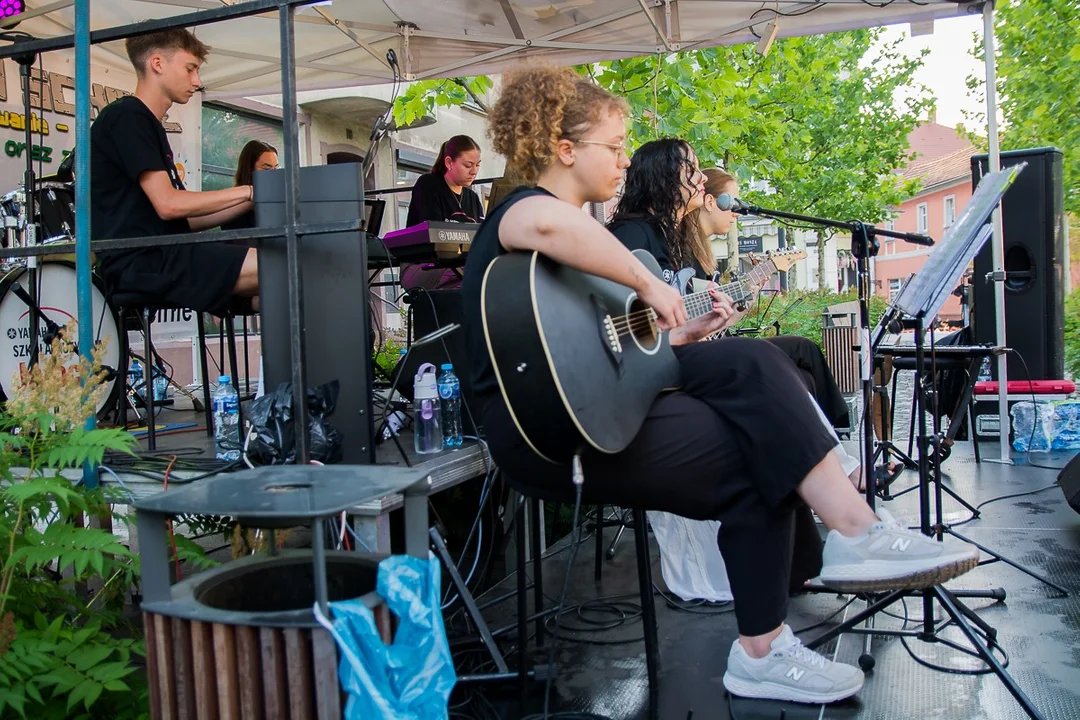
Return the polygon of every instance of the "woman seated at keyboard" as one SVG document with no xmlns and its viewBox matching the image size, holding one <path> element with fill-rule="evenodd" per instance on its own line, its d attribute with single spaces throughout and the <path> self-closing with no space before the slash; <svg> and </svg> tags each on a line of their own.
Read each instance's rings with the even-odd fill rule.
<svg viewBox="0 0 1080 720">
<path fill-rule="evenodd" d="M 430 172 L 420 176 L 414 185 L 405 227 L 411 227 L 426 221 L 445 221 L 471 223 L 481 223 L 484 215 L 483 206 L 478 195 L 470 187 L 476 178 L 481 162 L 480 148 L 474 140 L 466 135 L 457 135 L 444 142 Z M 461 275 L 453 269 L 427 267 L 417 264 L 402 264 L 401 285 L 406 288 L 448 289 L 460 287 Z"/>
</svg>

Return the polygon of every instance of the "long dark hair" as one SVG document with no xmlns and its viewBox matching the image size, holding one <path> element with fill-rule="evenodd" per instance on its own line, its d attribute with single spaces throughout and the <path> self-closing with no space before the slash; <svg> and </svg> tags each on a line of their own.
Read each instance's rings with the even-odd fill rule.
<svg viewBox="0 0 1080 720">
<path fill-rule="evenodd" d="M 688 173 L 694 169 L 690 157 L 691 149 L 688 143 L 678 138 L 662 138 L 643 144 L 633 155 L 624 180 L 623 189 L 614 213 L 613 221 L 644 217 L 657 225 L 664 239 L 673 263 L 682 268 L 693 254 L 687 252 L 679 230 L 679 212 L 687 207 L 680 189 L 688 184 Z"/>
<path fill-rule="evenodd" d="M 480 150 L 479 145 L 470 137 L 466 135 L 456 135 L 447 140 L 441 145 L 439 153 L 431 169 L 432 173 L 437 175 L 444 176 L 447 170 L 445 160 L 449 158 L 454 161 L 464 153 L 473 150 Z"/>
<path fill-rule="evenodd" d="M 250 140 L 243 148 L 238 158 L 237 167 L 234 178 L 236 186 L 252 184 L 254 169 L 256 163 L 263 153 L 270 152 L 277 154 L 276 148 L 260 140 Z"/>
</svg>

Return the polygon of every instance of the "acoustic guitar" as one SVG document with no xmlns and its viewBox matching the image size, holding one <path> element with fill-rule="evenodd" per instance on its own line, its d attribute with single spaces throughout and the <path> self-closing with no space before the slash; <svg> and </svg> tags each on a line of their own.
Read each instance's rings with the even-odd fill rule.
<svg viewBox="0 0 1080 720">
<path fill-rule="evenodd" d="M 655 311 L 645 305 L 630 288 L 562 266 L 537 252 L 503 254 L 489 265 L 482 283 L 482 310 L 485 339 L 501 392 L 518 430 L 536 455 L 552 462 L 566 462 L 580 449 L 590 446 L 606 454 L 623 450 L 637 434 L 656 395 L 680 384 L 679 364 L 667 340 L 667 334 L 659 329 Z M 772 257 L 751 271 L 754 281 L 787 269 L 798 259 L 796 251 Z M 688 319 L 708 314 L 713 306 L 708 289 L 683 295 Z M 754 296 L 747 278 L 718 287 L 739 304 Z M 633 252 L 657 277 L 663 277 L 659 265 L 649 253 L 639 250 Z"/>
</svg>

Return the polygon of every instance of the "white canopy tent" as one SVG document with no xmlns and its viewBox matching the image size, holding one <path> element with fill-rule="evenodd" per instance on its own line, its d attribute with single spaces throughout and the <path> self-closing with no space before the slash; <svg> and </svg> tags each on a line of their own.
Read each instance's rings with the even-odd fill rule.
<svg viewBox="0 0 1080 720">
<path fill-rule="evenodd" d="M 978 5 L 941 0 L 872 3 L 855 0 L 752 2 L 741 0 L 382 0 L 340 0 L 296 10 L 297 88 L 303 90 L 386 83 L 393 78 L 384 54 L 394 48 L 407 79 L 498 73 L 520 62 L 539 60 L 557 64 L 571 64 L 756 41 L 767 23 L 775 18 L 779 37 L 816 34 L 879 25 L 928 21 L 978 12 Z M 202 76 L 212 97 L 246 96 L 278 92 L 277 13 L 272 13 L 203 26 L 195 32 L 213 49 Z M 91 7 L 92 30 L 238 4 L 229 0 L 96 0 Z M 41 38 L 69 34 L 73 26 L 73 0 L 58 0 L 31 10 L 18 28 Z M 128 65 L 121 41 L 97 46 L 95 62 Z"/>
<path fill-rule="evenodd" d="M 919 23 L 982 12 L 986 39 L 987 110 L 991 172 L 1000 168 L 997 136 L 992 2 L 937 0 L 884 0 L 880 3 L 863 0 L 844 0 L 752 2 L 741 0 L 340 0 L 296 9 L 296 88 L 306 90 L 388 83 L 394 77 L 385 55 L 393 48 L 406 80 L 497 73 L 519 64 L 538 60 L 554 64 L 574 64 L 756 41 L 774 21 L 780 38 L 903 23 Z M 279 93 L 278 14 L 272 12 L 200 26 L 196 34 L 213 49 L 202 74 L 208 97 L 222 99 Z M 239 0 L 94 0 L 89 14 L 92 31 L 237 4 Z M 75 24 L 73 0 L 33 3 L 19 19 L 19 29 L 42 39 L 71 34 Z M 109 42 L 93 47 L 94 64 L 129 68 L 121 42 Z M 997 344 L 1005 345 L 1004 282 L 996 281 Z M 1003 269 L 1003 248 L 999 210 L 994 215 L 993 255 L 995 271 Z M 1002 382 L 998 408 L 1002 419 L 1001 458 L 1008 459 L 1006 386 Z M 1005 355 L 999 356 L 999 377 L 1007 377 Z"/>
</svg>

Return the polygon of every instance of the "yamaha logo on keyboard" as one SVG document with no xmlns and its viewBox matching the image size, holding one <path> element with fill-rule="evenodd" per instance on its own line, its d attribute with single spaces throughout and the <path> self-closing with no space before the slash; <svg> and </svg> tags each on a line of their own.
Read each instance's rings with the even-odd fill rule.
<svg viewBox="0 0 1080 720">
<path fill-rule="evenodd" d="M 467 243 L 471 242 L 473 233 L 465 231 L 439 230 L 437 236 L 439 242 L 454 243 Z"/>
</svg>

